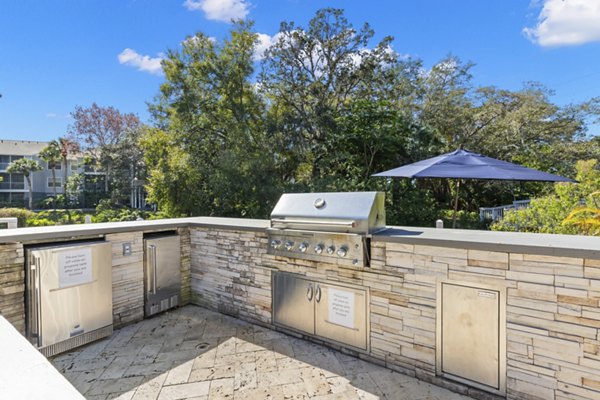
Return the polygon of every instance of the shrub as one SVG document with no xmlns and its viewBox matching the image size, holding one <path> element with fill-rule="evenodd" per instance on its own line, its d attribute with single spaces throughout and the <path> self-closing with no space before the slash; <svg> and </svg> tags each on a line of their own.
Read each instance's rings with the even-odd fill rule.
<svg viewBox="0 0 600 400">
<path fill-rule="evenodd" d="M 22 208 L 0 208 L 0 218 L 16 217 L 18 220 L 18 226 L 21 227 L 27 226 L 26 222 L 28 218 L 30 218 L 36 214 L 29 210 Z"/>
</svg>

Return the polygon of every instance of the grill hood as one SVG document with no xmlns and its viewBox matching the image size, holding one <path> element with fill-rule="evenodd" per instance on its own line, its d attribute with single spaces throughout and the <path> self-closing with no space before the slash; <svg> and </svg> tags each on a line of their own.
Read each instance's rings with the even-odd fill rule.
<svg viewBox="0 0 600 400">
<path fill-rule="evenodd" d="M 327 192 L 323 193 L 291 193 L 283 194 L 277 203 L 271 214 L 271 228 L 277 228 L 365 234 L 370 234 L 385 227 L 385 213 L 384 202 L 385 196 L 383 192 Z"/>
</svg>

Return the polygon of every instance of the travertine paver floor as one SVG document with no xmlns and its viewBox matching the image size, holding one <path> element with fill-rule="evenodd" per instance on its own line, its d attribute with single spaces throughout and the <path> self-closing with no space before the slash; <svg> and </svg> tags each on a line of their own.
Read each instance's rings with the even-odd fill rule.
<svg viewBox="0 0 600 400">
<path fill-rule="evenodd" d="M 320 400 L 340 399 L 457 400 L 467 398 L 440 388 L 343 354 L 328 348 L 194 306 L 187 306 L 115 331 L 111 337 L 54 358 L 52 362 L 87 399 L 203 399 L 241 399 L 248 400 L 313 398 Z"/>
</svg>

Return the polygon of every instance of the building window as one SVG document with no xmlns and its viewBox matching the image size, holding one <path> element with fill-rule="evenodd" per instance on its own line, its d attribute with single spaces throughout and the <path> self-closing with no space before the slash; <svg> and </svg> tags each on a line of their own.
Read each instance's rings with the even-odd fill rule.
<svg viewBox="0 0 600 400">
<path fill-rule="evenodd" d="M 47 179 L 47 187 L 50 188 L 57 187 L 61 187 L 62 185 L 62 178 L 58 177 L 53 180 L 54 179 L 50 177 L 48 178 Z"/>
<path fill-rule="evenodd" d="M 70 165 L 71 172 L 77 172 L 79 169 L 79 163 L 76 161 L 72 161 Z"/>
<path fill-rule="evenodd" d="M 47 169 L 50 170 L 54 167 L 55 170 L 61 170 L 62 168 L 62 163 L 60 162 L 48 162 L 47 165 Z"/>
<path fill-rule="evenodd" d="M 0 155 L 0 170 L 6 170 L 6 169 L 10 163 L 11 162 L 10 157 L 9 155 Z"/>
<path fill-rule="evenodd" d="M 9 155 L 0 155 L 0 170 L 6 170 L 6 169 L 12 162 L 17 160 L 23 158 L 23 156 Z"/>
<path fill-rule="evenodd" d="M 11 189 L 17 190 L 21 190 L 25 189 L 25 182 L 24 175 L 22 174 L 10 174 Z"/>
</svg>

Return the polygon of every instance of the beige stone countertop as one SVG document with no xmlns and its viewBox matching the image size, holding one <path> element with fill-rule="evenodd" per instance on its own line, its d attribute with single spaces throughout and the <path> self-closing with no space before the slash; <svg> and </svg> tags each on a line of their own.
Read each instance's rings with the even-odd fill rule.
<svg viewBox="0 0 600 400">
<path fill-rule="evenodd" d="M 537 254 L 555 256 L 600 259 L 600 237 L 594 236 L 548 234 L 471 230 L 412 227 L 390 227 L 373 235 L 373 241 L 393 242 L 409 244 L 461 248 L 490 251 Z"/>
<path fill-rule="evenodd" d="M 414 227 L 399 227 L 391 226 L 373 235 L 373 241 L 474 249 L 479 250 L 537 254 L 568 257 L 591 258 L 600 259 L 600 237 L 588 236 L 524 233 Z M 87 224 L 9 229 L 0 230 L 0 243 L 48 241 L 54 239 L 60 240 L 99 236 L 107 234 L 124 232 L 169 230 L 184 227 L 202 227 L 232 230 L 263 232 L 269 227 L 269 220 L 256 219 L 210 217 L 192 217 L 186 218 Z"/>
<path fill-rule="evenodd" d="M 258 231 L 263 231 L 269 226 L 269 220 L 209 217 L 192 217 L 190 218 L 183 218 L 152 220 L 84 224 L 62 225 L 42 227 L 32 227 L 0 230 L 0 243 L 28 242 L 37 241 L 46 241 L 54 239 L 75 239 L 83 237 L 91 237 L 114 233 L 141 231 L 169 230 L 184 227 L 193 226 L 215 228 L 221 228 L 229 230 Z"/>
</svg>

